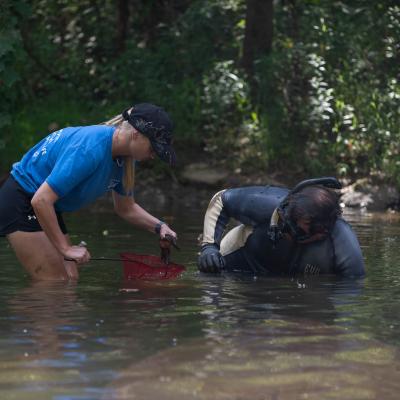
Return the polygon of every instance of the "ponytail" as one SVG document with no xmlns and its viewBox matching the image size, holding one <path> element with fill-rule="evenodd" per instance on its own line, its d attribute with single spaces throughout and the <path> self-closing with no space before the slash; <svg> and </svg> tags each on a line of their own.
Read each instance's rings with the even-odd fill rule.
<svg viewBox="0 0 400 400">
<path fill-rule="evenodd" d="M 123 187 L 126 194 L 132 195 L 134 187 L 135 181 L 135 165 L 134 160 L 130 157 L 123 157 L 124 162 L 123 181 Z M 124 120 L 123 116 L 120 113 L 109 120 L 101 124 L 112 126 L 120 126 L 123 124 Z"/>
</svg>

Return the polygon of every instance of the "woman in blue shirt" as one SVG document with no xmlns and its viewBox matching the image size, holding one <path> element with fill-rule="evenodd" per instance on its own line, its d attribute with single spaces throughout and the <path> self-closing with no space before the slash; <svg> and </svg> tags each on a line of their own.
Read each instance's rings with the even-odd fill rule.
<svg viewBox="0 0 400 400">
<path fill-rule="evenodd" d="M 171 165 L 175 164 L 176 158 L 172 143 L 172 122 L 166 112 L 161 108 L 151 104 L 143 103 L 134 106 L 103 125 L 64 128 L 49 135 L 27 152 L 20 161 L 14 164 L 9 178 L 0 189 L 0 236 L 6 236 L 21 263 L 32 277 L 39 280 L 62 280 L 78 278 L 77 264 L 87 263 L 90 259 L 90 254 L 86 247 L 72 245 L 62 218 L 62 212 L 76 210 L 88 204 L 106 192 L 112 190 L 114 208 L 117 214 L 129 222 L 150 231 L 155 232 L 162 238 L 169 234 L 176 238 L 176 234 L 164 223 L 147 212 L 135 202 L 133 197 L 134 175 L 134 161 L 153 159 L 155 155 Z"/>
</svg>

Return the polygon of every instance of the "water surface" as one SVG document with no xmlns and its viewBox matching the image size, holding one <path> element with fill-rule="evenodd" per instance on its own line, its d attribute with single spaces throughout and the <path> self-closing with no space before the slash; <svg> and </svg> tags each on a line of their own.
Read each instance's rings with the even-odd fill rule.
<svg viewBox="0 0 400 400">
<path fill-rule="evenodd" d="M 188 208 L 158 210 L 157 215 L 179 214 L 174 224 L 183 251 L 172 254 L 174 261 L 185 264 L 188 270 L 180 280 L 170 281 L 125 283 L 122 278 L 122 268 L 119 262 L 93 262 L 82 269 L 79 284 L 33 284 L 18 264 L 4 239 L 0 239 L 0 399 L 55 399 L 59 400 L 138 399 L 397 399 L 400 387 L 399 328 L 400 303 L 399 262 L 400 221 L 396 215 L 355 213 L 347 215 L 359 237 L 366 260 L 367 278 L 349 281 L 330 277 L 255 279 L 248 277 L 199 275 L 195 268 L 196 239 L 201 230 L 202 210 L 194 212 Z M 153 235 L 132 228 L 110 213 L 82 213 L 67 216 L 66 220 L 74 241 L 86 240 L 93 256 L 113 257 L 123 250 L 157 254 L 157 242 Z"/>
</svg>

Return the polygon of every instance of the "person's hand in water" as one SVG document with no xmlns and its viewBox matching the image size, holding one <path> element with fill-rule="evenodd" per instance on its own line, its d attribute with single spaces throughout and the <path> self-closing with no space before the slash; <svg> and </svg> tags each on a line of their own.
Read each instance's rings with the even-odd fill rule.
<svg viewBox="0 0 400 400">
<path fill-rule="evenodd" d="M 202 246 L 201 252 L 198 259 L 198 267 L 199 271 L 203 272 L 212 273 L 219 273 L 224 268 L 225 264 L 224 259 L 219 250 L 218 246 L 215 244 L 207 244 Z"/>
<path fill-rule="evenodd" d="M 65 260 L 71 261 L 75 261 L 78 264 L 83 264 L 89 262 L 90 258 L 91 257 L 89 252 L 85 246 L 80 245 L 78 246 L 71 246 L 63 252 L 63 257 L 64 255 Z"/>
</svg>

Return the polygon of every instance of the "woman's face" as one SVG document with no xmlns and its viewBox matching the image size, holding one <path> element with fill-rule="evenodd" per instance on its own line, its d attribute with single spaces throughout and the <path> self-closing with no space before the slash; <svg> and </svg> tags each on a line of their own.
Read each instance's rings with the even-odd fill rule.
<svg viewBox="0 0 400 400">
<path fill-rule="evenodd" d="M 136 131 L 132 138 L 132 139 L 129 143 L 129 153 L 132 158 L 138 161 L 143 161 L 151 159 L 154 159 L 155 155 L 149 139 L 145 136 L 137 131 Z"/>
</svg>

